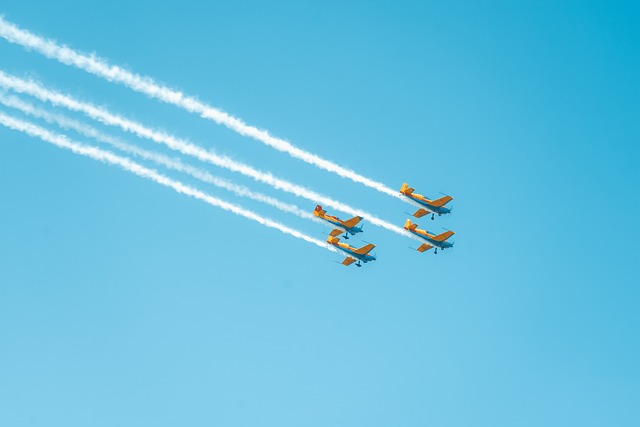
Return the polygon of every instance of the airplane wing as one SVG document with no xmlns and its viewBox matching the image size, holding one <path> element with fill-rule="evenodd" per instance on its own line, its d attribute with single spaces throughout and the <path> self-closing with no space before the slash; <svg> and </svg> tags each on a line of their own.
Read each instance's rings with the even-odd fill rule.
<svg viewBox="0 0 640 427">
<path fill-rule="evenodd" d="M 440 241 L 444 241 L 448 239 L 450 237 L 455 234 L 454 232 L 449 230 L 434 237 L 434 240 Z"/>
<path fill-rule="evenodd" d="M 370 252 L 370 251 L 376 246 L 372 244 L 368 244 L 354 251 L 354 252 L 359 255 L 364 255 Z"/>
<path fill-rule="evenodd" d="M 356 260 L 354 258 L 350 257 L 346 257 L 342 263 L 343 265 L 347 266 L 355 262 Z"/>
<path fill-rule="evenodd" d="M 426 210 L 421 208 L 413 214 L 414 217 L 419 218 L 423 217 L 423 216 L 428 214 L 430 213 Z"/>
<path fill-rule="evenodd" d="M 445 196 L 436 200 L 433 200 L 433 201 L 429 203 L 434 206 L 439 207 L 443 206 L 453 199 L 453 197 L 449 196 Z"/>
<path fill-rule="evenodd" d="M 428 244 L 422 244 L 421 246 L 416 249 L 420 252 L 424 252 L 432 248 L 433 248 L 433 246 Z"/>
<path fill-rule="evenodd" d="M 334 229 L 330 234 L 330 236 L 335 237 L 336 237 L 342 234 L 343 232 L 342 230 L 338 229 Z"/>
<path fill-rule="evenodd" d="M 357 216 L 345 221 L 343 221 L 343 225 L 348 228 L 351 228 L 357 225 L 362 219 L 362 217 Z"/>
</svg>

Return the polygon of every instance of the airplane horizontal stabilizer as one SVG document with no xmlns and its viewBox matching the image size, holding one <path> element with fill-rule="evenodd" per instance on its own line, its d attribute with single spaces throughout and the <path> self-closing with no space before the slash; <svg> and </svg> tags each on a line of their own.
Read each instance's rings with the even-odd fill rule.
<svg viewBox="0 0 640 427">
<path fill-rule="evenodd" d="M 424 252 L 432 248 L 433 248 L 433 246 L 428 244 L 422 244 L 421 246 L 416 249 L 420 252 Z"/>
<path fill-rule="evenodd" d="M 412 230 L 412 231 L 416 229 L 418 225 L 417 224 L 413 224 L 411 220 L 409 219 L 407 219 L 404 226 L 405 229 Z"/>
<path fill-rule="evenodd" d="M 321 205 L 317 205 L 314 211 L 314 215 L 316 216 L 320 216 L 321 217 L 325 215 L 326 211 L 324 210 L 323 209 Z"/>
<path fill-rule="evenodd" d="M 411 195 L 415 190 L 414 188 L 411 188 L 407 185 L 409 184 L 404 183 L 399 191 L 403 194 L 407 196 Z"/>
</svg>

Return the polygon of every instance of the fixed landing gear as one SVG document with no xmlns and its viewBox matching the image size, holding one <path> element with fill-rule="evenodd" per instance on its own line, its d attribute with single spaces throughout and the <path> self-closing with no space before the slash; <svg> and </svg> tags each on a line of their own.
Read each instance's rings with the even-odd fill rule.
<svg viewBox="0 0 640 427">
<path fill-rule="evenodd" d="M 361 267 L 362 266 L 360 262 L 359 262 L 355 264 L 357 267 Z"/>
<path fill-rule="evenodd" d="M 434 219 L 435 215 L 433 214 L 432 213 L 431 220 L 434 220 L 435 218 Z"/>
<path fill-rule="evenodd" d="M 434 251 L 434 255 L 435 254 L 439 253 L 437 251 L 437 247 Z"/>
<path fill-rule="evenodd" d="M 348 234 L 346 234 L 342 237 L 344 237 L 344 239 L 349 239 L 349 238 Z"/>
</svg>

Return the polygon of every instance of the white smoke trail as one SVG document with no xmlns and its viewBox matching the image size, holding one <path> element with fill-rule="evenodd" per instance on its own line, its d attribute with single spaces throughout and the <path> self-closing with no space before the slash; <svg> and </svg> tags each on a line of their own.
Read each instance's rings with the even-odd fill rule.
<svg viewBox="0 0 640 427">
<path fill-rule="evenodd" d="M 317 218 L 310 213 L 301 209 L 295 205 L 286 203 L 266 195 L 251 190 L 245 187 L 217 177 L 204 170 L 185 164 L 179 159 L 170 157 L 143 149 L 123 142 L 117 138 L 105 134 L 92 127 L 58 114 L 48 112 L 34 106 L 16 97 L 0 93 L 0 104 L 16 109 L 34 117 L 40 118 L 50 123 L 55 124 L 63 128 L 73 130 L 85 136 L 110 145 L 122 151 L 156 163 L 173 170 L 187 174 L 203 182 L 208 183 L 227 190 L 239 196 L 249 198 L 272 206 L 285 212 L 291 213 L 300 217 L 318 222 Z"/>
<path fill-rule="evenodd" d="M 111 113 L 104 109 L 91 104 L 79 101 L 65 94 L 50 90 L 32 80 L 26 80 L 7 74 L 0 70 L 0 86 L 35 97 L 39 100 L 80 112 L 107 125 L 120 127 L 124 131 L 132 133 L 142 138 L 148 139 L 195 158 L 244 175 L 275 188 L 342 211 L 354 215 L 363 216 L 370 222 L 400 235 L 411 237 L 411 235 L 401 228 L 370 213 L 360 210 L 296 184 L 276 177 L 269 173 L 260 171 L 250 166 L 227 157 L 218 155 L 210 150 L 206 150 L 187 141 L 158 130 L 151 129 L 141 124 Z"/>
<path fill-rule="evenodd" d="M 285 140 L 270 135 L 267 131 L 251 126 L 221 110 L 206 104 L 193 97 L 158 83 L 151 78 L 132 73 L 117 66 L 109 64 L 106 60 L 94 55 L 86 55 L 20 28 L 0 17 L 0 36 L 8 41 L 36 51 L 49 58 L 55 59 L 65 64 L 70 65 L 110 81 L 119 83 L 148 96 L 179 107 L 189 112 L 197 114 L 206 119 L 212 120 L 229 128 L 242 135 L 251 137 L 275 149 L 313 165 L 401 200 L 406 200 L 400 196 L 398 191 L 394 190 L 379 182 L 361 175 L 351 170 L 297 147 Z"/>
<path fill-rule="evenodd" d="M 0 124 L 12 129 L 22 132 L 78 154 L 89 157 L 102 162 L 114 165 L 147 179 L 170 188 L 177 192 L 200 200 L 211 205 L 244 217 L 264 225 L 334 252 L 338 251 L 328 244 L 291 228 L 233 204 L 223 201 L 208 194 L 165 176 L 151 169 L 145 167 L 126 158 L 98 148 L 71 141 L 64 135 L 51 132 L 32 123 L 17 119 L 0 112 Z"/>
</svg>

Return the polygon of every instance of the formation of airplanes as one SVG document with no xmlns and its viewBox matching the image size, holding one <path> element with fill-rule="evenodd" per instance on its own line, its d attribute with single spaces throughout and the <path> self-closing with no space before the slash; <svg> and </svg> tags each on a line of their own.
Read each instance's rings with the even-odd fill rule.
<svg viewBox="0 0 640 427">
<path fill-rule="evenodd" d="M 346 266 L 354 263 L 358 267 L 369 262 L 375 261 L 376 257 L 369 253 L 375 248 L 374 244 L 369 243 L 359 248 L 353 247 L 346 243 L 342 243 L 338 237 L 342 235 L 345 239 L 363 232 L 362 225 L 358 226 L 363 219 L 359 215 L 344 221 L 334 215 L 328 215 L 321 205 L 317 205 L 313 213 L 318 218 L 328 222 L 335 227 L 327 239 L 327 243 L 345 253 L 347 257 L 340 263 Z M 454 198 L 448 195 L 432 200 L 415 192 L 415 188 L 410 188 L 406 182 L 400 187 L 400 194 L 421 206 L 412 216 L 419 218 L 431 213 L 431 220 L 435 219 L 435 215 L 441 216 L 451 212 L 450 208 L 444 207 Z M 452 243 L 447 240 L 456 233 L 449 230 L 439 234 L 432 233 L 426 230 L 418 229 L 418 225 L 407 219 L 404 225 L 404 229 L 424 242 L 416 250 L 421 253 L 433 248 L 436 255 L 438 250 L 442 250 L 454 247 Z"/>
</svg>

